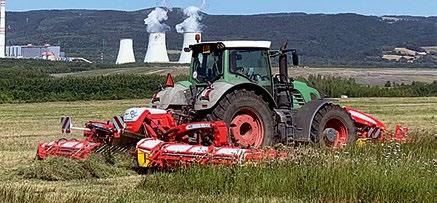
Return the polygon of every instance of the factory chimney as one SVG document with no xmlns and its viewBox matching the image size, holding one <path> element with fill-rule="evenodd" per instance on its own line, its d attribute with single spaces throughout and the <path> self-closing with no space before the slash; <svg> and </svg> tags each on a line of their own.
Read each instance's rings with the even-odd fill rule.
<svg viewBox="0 0 437 203">
<path fill-rule="evenodd" d="M 203 27 L 204 26 L 200 24 L 200 22 L 202 18 L 201 14 L 201 10 L 204 6 L 205 5 L 205 1 L 203 1 L 201 8 L 197 7 L 193 6 L 188 7 L 184 10 L 184 14 L 189 18 L 187 18 L 181 23 L 175 26 L 178 33 L 183 33 L 184 37 L 184 40 L 181 55 L 179 61 L 179 63 L 189 63 L 191 62 L 192 52 L 185 52 L 185 48 L 187 48 L 191 45 L 202 42 L 201 41 L 201 32 Z"/>
<path fill-rule="evenodd" d="M 149 42 L 144 62 L 147 63 L 168 63 L 169 61 L 166 44 L 166 36 L 165 32 L 170 30 L 170 27 L 162 22 L 168 19 L 167 10 L 162 8 L 158 7 L 149 14 L 147 19 L 145 19 L 145 23 L 147 26 L 147 30 L 150 34 L 149 38 Z"/>
<path fill-rule="evenodd" d="M 5 53 L 6 49 L 6 11 L 6 0 L 0 0 L 0 58 L 4 58 L 6 57 Z"/>
<path fill-rule="evenodd" d="M 121 39 L 120 42 L 120 47 L 117 59 L 116 64 L 120 64 L 135 63 L 135 57 L 133 47 L 133 40 L 131 39 Z"/>
</svg>

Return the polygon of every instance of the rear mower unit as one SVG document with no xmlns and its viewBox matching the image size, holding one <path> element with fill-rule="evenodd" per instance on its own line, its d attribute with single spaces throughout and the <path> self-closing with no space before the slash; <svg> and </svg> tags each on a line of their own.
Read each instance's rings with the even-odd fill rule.
<svg viewBox="0 0 437 203">
<path fill-rule="evenodd" d="M 61 119 L 62 132 L 69 133 L 73 130 L 83 130 L 86 140 L 63 140 L 42 144 L 38 148 L 38 157 L 43 159 L 49 156 L 61 156 L 82 159 L 87 157 L 91 152 L 131 151 L 135 152 L 138 165 L 145 168 L 160 168 L 197 163 L 202 164 L 223 164 L 227 165 L 281 158 L 285 155 L 275 150 L 264 150 L 277 144 L 292 145 L 296 143 L 316 143 L 332 148 L 338 148 L 355 143 L 358 139 L 385 141 L 389 140 L 404 141 L 408 130 L 398 126 L 394 135 L 388 135 L 386 125 L 370 115 L 349 107 L 342 108 L 334 102 L 323 98 L 318 91 L 301 82 L 289 78 L 287 61 L 289 52 L 294 65 L 298 65 L 298 56 L 296 50 L 287 49 L 286 43 L 279 51 L 270 51 L 270 41 L 225 41 L 200 43 L 189 47 L 186 51 L 193 51 L 189 80 L 175 83 L 171 75 L 167 76 L 165 86 L 153 96 L 150 108 L 142 107 L 128 109 L 122 116 L 116 116 L 110 121 L 92 121 L 87 123 L 84 128 L 74 128 L 69 117 Z M 272 75 L 271 60 L 279 58 L 279 74 Z"/>
</svg>

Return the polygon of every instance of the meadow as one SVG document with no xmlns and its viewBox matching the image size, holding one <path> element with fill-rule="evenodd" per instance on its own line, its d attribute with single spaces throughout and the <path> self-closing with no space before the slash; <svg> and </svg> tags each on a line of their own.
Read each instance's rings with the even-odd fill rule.
<svg viewBox="0 0 437 203">
<path fill-rule="evenodd" d="M 347 201 L 400 201 L 433 202 L 437 197 L 437 97 L 423 98 L 358 98 L 340 100 L 341 104 L 358 108 L 379 118 L 392 127 L 398 123 L 410 128 L 413 142 L 404 144 L 368 144 L 337 151 L 332 151 L 306 146 L 289 149 L 292 156 L 286 161 L 234 167 L 198 167 L 170 172 L 157 172 L 141 175 L 130 168 L 130 162 L 118 157 L 110 163 L 97 156 L 84 162 L 61 159 L 51 159 L 43 162 L 34 160 L 38 143 L 66 137 L 60 134 L 59 117 L 66 115 L 72 116 L 74 124 L 79 125 L 91 119 L 107 119 L 122 112 L 129 107 L 146 105 L 147 101 L 142 100 L 94 101 L 38 103 L 26 104 L 0 104 L 0 111 L 0 185 L 0 202 L 142 202 L 146 201 L 161 202 L 186 202 L 190 201 L 215 202 L 255 202 L 274 201 L 279 202 L 302 201 L 326 201 L 330 202 Z M 68 135 L 69 138 L 81 138 L 80 134 Z"/>
</svg>

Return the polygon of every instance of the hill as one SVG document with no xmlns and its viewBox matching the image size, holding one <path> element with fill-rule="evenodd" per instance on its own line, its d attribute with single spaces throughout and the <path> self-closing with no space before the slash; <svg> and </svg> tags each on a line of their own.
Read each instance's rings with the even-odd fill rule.
<svg viewBox="0 0 437 203">
<path fill-rule="evenodd" d="M 373 66 L 377 65 L 392 66 L 399 66 L 404 62 L 385 62 L 381 58 L 384 51 L 392 50 L 396 47 L 421 47 L 437 45 L 437 17 L 387 16 L 381 17 L 352 14 L 321 14 L 287 13 L 252 15 L 210 15 L 205 13 L 202 23 L 206 25 L 204 32 L 204 40 L 255 39 L 272 40 L 274 49 L 279 47 L 285 40 L 289 40 L 290 46 L 299 49 L 305 65 L 330 65 Z M 46 10 L 22 12 L 7 12 L 8 44 L 38 44 L 49 43 L 55 45 L 61 45 L 68 56 L 83 56 L 95 61 L 100 59 L 100 53 L 104 51 L 104 61 L 113 63 L 117 54 L 119 39 L 123 37 L 134 38 L 136 54 L 139 60 L 144 57 L 148 37 L 143 20 L 152 9 L 146 9 L 132 12 L 107 10 L 103 11 L 89 10 Z M 168 49 L 178 50 L 182 45 L 182 35 L 173 31 L 168 33 Z M 169 14 L 169 19 L 166 23 L 173 27 L 184 19 L 181 9 L 175 8 Z M 415 62 L 417 66 L 437 67 L 436 57 L 426 57 Z"/>
</svg>

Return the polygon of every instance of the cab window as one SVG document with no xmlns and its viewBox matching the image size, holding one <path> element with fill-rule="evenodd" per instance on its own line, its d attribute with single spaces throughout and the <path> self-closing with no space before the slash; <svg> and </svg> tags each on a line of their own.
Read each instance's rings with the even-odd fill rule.
<svg viewBox="0 0 437 203">
<path fill-rule="evenodd" d="M 215 49 L 211 49 L 210 45 L 206 45 L 200 48 L 204 49 L 195 49 L 193 53 L 193 63 L 192 61 L 194 71 L 193 78 L 200 82 L 212 82 L 222 75 L 223 71 L 222 64 L 222 51 L 217 50 Z"/>
<path fill-rule="evenodd" d="M 271 75 L 270 71 L 268 51 L 266 50 L 241 50 L 235 49 L 237 50 L 230 50 L 230 70 L 231 72 L 245 77 L 252 81 L 257 82 L 269 82 L 271 79 Z"/>
</svg>

